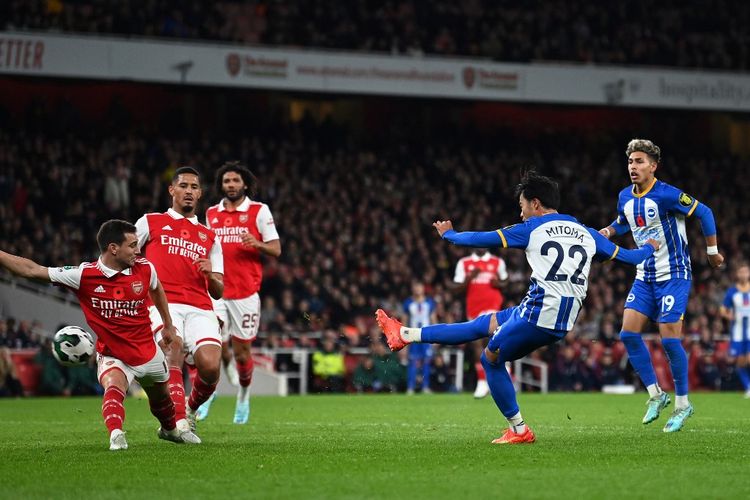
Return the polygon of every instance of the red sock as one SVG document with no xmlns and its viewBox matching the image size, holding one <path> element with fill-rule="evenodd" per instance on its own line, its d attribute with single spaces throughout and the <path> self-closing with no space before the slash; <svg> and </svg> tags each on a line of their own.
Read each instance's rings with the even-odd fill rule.
<svg viewBox="0 0 750 500">
<path fill-rule="evenodd" d="M 196 366 L 185 363 L 188 369 L 188 379 L 191 380 L 196 376 L 197 372 Z"/>
<path fill-rule="evenodd" d="M 106 428 L 111 432 L 116 429 L 122 430 L 125 414 L 123 403 L 125 395 L 121 390 L 114 386 L 110 386 L 106 390 L 103 396 L 102 409 L 102 414 Z"/>
<path fill-rule="evenodd" d="M 183 380 L 182 369 L 177 367 L 170 367 L 169 372 L 169 393 L 174 406 L 176 421 L 186 418 L 185 395 L 184 382 Z"/>
<path fill-rule="evenodd" d="M 176 425 L 175 410 L 175 406 L 170 397 L 166 397 L 160 400 L 155 400 L 149 399 L 149 403 L 151 412 L 159 421 L 163 429 L 168 431 L 174 429 Z"/>
<path fill-rule="evenodd" d="M 212 384 L 208 384 L 203 381 L 200 376 L 196 375 L 192 382 L 192 389 L 189 397 L 188 404 L 191 410 L 196 411 L 214 392 L 218 383 L 218 381 Z"/>
<path fill-rule="evenodd" d="M 476 372 L 478 381 L 482 380 L 486 380 L 486 376 L 484 368 L 481 363 L 482 362 L 477 362 L 475 365 Z"/>
<path fill-rule="evenodd" d="M 237 362 L 236 364 L 239 377 L 239 382 L 241 387 L 247 387 L 251 385 L 254 368 L 254 362 L 252 356 L 248 356 L 247 360 L 243 363 Z"/>
</svg>

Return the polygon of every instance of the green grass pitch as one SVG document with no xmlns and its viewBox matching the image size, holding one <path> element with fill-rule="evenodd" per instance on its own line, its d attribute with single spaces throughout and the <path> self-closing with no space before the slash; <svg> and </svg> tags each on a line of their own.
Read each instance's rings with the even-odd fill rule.
<svg viewBox="0 0 750 500">
<path fill-rule="evenodd" d="M 127 399 L 125 428 L 131 449 L 121 452 L 108 452 L 108 438 L 101 419 L 99 398 L 0 400 L 0 498 L 392 498 L 649 498 L 750 498 L 750 402 L 736 393 L 692 395 L 696 413 L 681 433 L 662 434 L 666 415 L 647 427 L 641 424 L 646 395 L 622 396 L 583 394 L 522 395 L 520 401 L 525 417 L 538 436 L 535 445 L 495 446 L 488 444 L 505 426 L 491 399 L 475 401 L 469 395 L 254 397 L 251 420 L 247 426 L 232 425 L 233 398 L 218 398 L 209 418 L 197 428 L 204 443 L 198 446 L 177 445 L 156 439 L 157 421 L 150 416 L 146 400 Z"/>
</svg>

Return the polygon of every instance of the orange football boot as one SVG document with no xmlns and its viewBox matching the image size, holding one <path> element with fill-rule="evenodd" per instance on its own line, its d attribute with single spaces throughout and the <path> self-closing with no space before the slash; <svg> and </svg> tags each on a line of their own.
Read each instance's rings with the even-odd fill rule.
<svg viewBox="0 0 750 500">
<path fill-rule="evenodd" d="M 496 439 L 492 441 L 492 444 L 523 444 L 527 443 L 529 444 L 535 442 L 535 436 L 532 430 L 527 425 L 526 431 L 520 434 L 516 433 L 512 429 L 508 428 L 501 437 Z"/>
<path fill-rule="evenodd" d="M 389 348 L 395 352 L 400 350 L 408 344 L 401 338 L 400 331 L 402 326 L 401 322 L 394 318 L 389 317 L 381 308 L 376 311 L 376 319 L 379 326 L 385 335 Z"/>
</svg>

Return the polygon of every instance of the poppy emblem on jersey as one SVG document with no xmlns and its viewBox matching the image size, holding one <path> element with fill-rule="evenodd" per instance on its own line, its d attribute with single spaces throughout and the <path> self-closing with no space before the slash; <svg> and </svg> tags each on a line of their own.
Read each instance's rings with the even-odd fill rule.
<svg viewBox="0 0 750 500">
<path fill-rule="evenodd" d="M 143 289 L 143 283 L 140 281 L 136 281 L 131 284 L 131 286 L 133 291 L 136 295 L 140 295 L 142 293 Z"/>
<path fill-rule="evenodd" d="M 224 225 L 226 226 L 230 226 L 232 223 L 232 221 L 230 217 L 228 217 L 224 219 Z"/>
<path fill-rule="evenodd" d="M 684 206 L 687 207 L 691 206 L 693 204 L 694 200 L 691 196 L 683 192 L 683 193 L 680 194 L 679 199 L 679 203 Z"/>
<path fill-rule="evenodd" d="M 113 290 L 113 297 L 116 299 L 120 299 L 124 298 L 125 294 L 124 289 L 121 287 L 115 287 Z"/>
<path fill-rule="evenodd" d="M 646 225 L 645 221 L 641 215 L 638 215 L 636 218 L 636 225 L 639 227 L 645 227 Z"/>
<path fill-rule="evenodd" d="M 190 231 L 189 231 L 186 229 L 182 229 L 180 232 L 180 237 L 183 239 L 189 239 L 190 237 Z"/>
<path fill-rule="evenodd" d="M 201 241 L 205 242 L 206 240 L 207 242 L 207 234 L 203 232 L 199 232 L 198 234 Z"/>
<path fill-rule="evenodd" d="M 655 218 L 656 214 L 656 209 L 652 207 L 650 208 L 648 208 L 646 212 L 648 218 Z"/>
<path fill-rule="evenodd" d="M 240 223 L 245 223 L 247 222 L 249 217 L 248 216 L 247 214 L 243 214 L 239 216 L 239 219 Z"/>
</svg>

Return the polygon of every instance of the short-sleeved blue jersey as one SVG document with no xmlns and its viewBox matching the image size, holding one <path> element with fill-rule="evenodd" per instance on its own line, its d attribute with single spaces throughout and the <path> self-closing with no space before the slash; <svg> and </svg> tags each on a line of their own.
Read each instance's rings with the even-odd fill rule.
<svg viewBox="0 0 750 500">
<path fill-rule="evenodd" d="M 616 223 L 629 225 L 637 246 L 641 248 L 650 237 L 662 244 L 661 248 L 637 267 L 636 279 L 648 282 L 657 282 L 677 278 L 689 280 L 692 278 L 687 236 L 685 226 L 685 219 L 693 213 L 700 203 L 691 196 L 664 182 L 654 179 L 653 184 L 641 194 L 634 194 L 632 185 L 620 191 L 617 209 L 618 215 Z"/>
<path fill-rule="evenodd" d="M 531 218 L 524 222 L 497 231 L 504 247 L 524 249 L 532 272 L 529 290 L 519 306 L 521 317 L 540 327 L 560 331 L 569 331 L 575 323 L 588 287 L 588 276 L 592 260 L 614 259 L 621 250 L 597 232 L 583 225 L 572 216 L 555 213 Z"/>
</svg>

